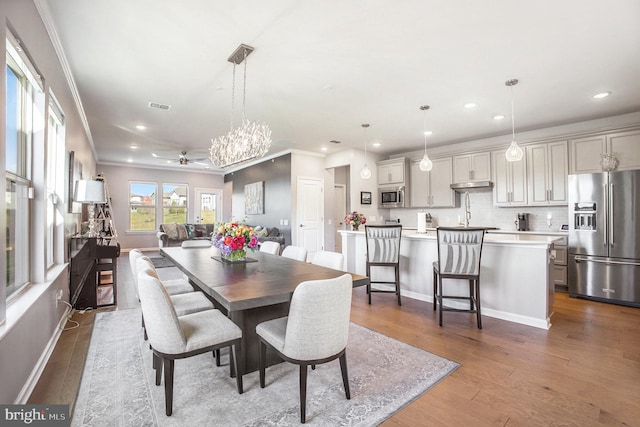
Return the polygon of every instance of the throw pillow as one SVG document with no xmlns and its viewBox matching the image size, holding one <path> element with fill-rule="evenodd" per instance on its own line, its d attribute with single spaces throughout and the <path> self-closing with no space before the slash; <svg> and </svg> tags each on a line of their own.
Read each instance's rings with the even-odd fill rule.
<svg viewBox="0 0 640 427">
<path fill-rule="evenodd" d="M 178 232 L 178 239 L 181 240 L 186 240 L 187 238 L 187 233 L 186 228 L 184 224 L 176 224 Z"/>
<path fill-rule="evenodd" d="M 280 230 L 276 227 L 274 227 L 269 230 L 268 237 L 278 237 L 279 233 L 280 235 Z"/>
<path fill-rule="evenodd" d="M 195 229 L 194 232 L 195 237 L 204 237 L 204 233 L 203 231 L 199 229 Z"/>
<path fill-rule="evenodd" d="M 185 224 L 185 226 L 187 234 L 187 238 L 190 239 L 194 237 L 195 237 L 195 226 L 192 224 Z"/>
<path fill-rule="evenodd" d="M 177 224 L 173 223 L 169 223 L 167 224 L 163 224 L 162 226 L 164 231 L 169 239 L 178 239 L 178 235 Z"/>
</svg>

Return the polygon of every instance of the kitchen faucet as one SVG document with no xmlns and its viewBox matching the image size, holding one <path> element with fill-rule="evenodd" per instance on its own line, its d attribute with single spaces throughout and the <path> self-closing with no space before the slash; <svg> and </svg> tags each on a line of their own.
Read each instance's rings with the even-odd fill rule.
<svg viewBox="0 0 640 427">
<path fill-rule="evenodd" d="M 471 219 L 470 202 L 470 196 L 469 192 L 465 192 L 463 196 L 464 197 L 465 213 L 465 218 L 464 225 L 465 227 L 469 227 L 470 217 Z"/>
</svg>

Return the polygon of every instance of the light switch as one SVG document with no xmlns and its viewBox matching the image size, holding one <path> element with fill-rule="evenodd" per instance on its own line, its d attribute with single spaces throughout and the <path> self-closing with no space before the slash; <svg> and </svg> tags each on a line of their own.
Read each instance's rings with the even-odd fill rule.
<svg viewBox="0 0 640 427">
<path fill-rule="evenodd" d="M 283 225 L 287 226 L 288 224 L 288 219 L 285 219 L 283 220 L 284 224 Z"/>
<path fill-rule="evenodd" d="M 369 220 L 373 222 L 374 221 L 376 221 L 376 216 L 372 215 L 369 217 Z"/>
</svg>

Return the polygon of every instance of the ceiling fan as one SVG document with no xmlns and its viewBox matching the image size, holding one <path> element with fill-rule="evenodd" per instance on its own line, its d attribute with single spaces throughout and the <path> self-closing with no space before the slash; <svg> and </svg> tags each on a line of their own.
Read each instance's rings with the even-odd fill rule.
<svg viewBox="0 0 640 427">
<path fill-rule="evenodd" d="M 209 166 L 209 163 L 204 163 L 210 159 L 205 157 L 201 158 L 187 158 L 187 151 L 182 151 L 179 155 L 177 159 L 173 158 L 163 157 L 152 152 L 152 156 L 155 158 L 165 160 L 178 163 L 181 165 L 188 165 L 189 163 L 193 163 L 201 165 Z"/>
</svg>

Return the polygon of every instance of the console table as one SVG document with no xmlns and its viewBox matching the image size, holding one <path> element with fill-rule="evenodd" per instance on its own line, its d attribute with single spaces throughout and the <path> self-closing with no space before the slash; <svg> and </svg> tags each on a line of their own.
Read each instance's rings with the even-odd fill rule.
<svg viewBox="0 0 640 427">
<path fill-rule="evenodd" d="M 69 288 L 70 302 L 75 309 L 95 308 L 117 304 L 117 261 L 120 251 L 120 245 L 98 245 L 98 238 L 90 238 L 82 236 L 75 236 L 70 239 L 70 279 Z"/>
</svg>

